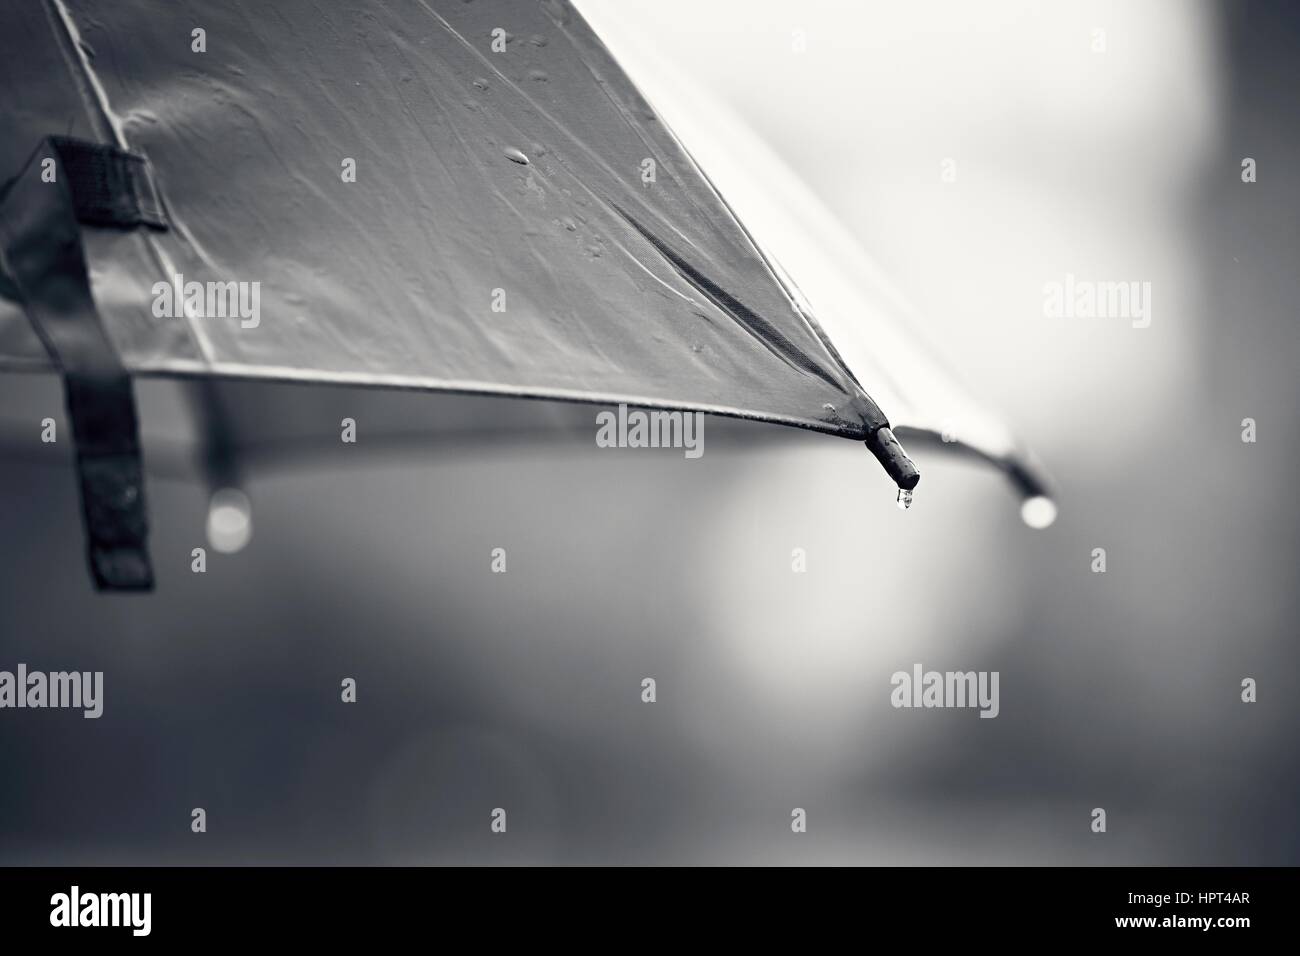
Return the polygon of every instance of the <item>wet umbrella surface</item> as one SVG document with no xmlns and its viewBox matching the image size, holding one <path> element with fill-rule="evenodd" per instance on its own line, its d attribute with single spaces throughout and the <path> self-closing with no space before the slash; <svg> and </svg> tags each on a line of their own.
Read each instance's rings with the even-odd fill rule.
<svg viewBox="0 0 1300 956">
<path fill-rule="evenodd" d="M 102 5 L 53 1 L 10 13 L 7 86 L 24 89 L 42 77 L 29 107 L 7 115 L 0 167 L 7 180 L 10 258 L 79 222 L 85 253 L 12 271 L 0 320 L 0 364 L 15 369 L 63 368 L 71 391 L 95 389 L 80 405 L 116 408 L 108 422 L 76 422 L 95 575 L 107 586 L 147 586 L 147 559 L 140 552 L 143 498 L 134 464 L 128 375 L 152 374 L 256 378 L 492 393 L 706 411 L 795 425 L 867 442 L 909 502 L 918 476 L 869 393 L 875 380 L 892 395 L 910 390 L 880 355 L 867 378 L 855 377 L 789 280 L 783 278 L 579 15 L 567 3 L 365 3 L 338 10 L 289 2 L 270 19 L 243 3 L 198 10 L 140 2 Z M 70 294 L 41 288 L 44 280 L 77 288 L 79 314 L 58 320 L 51 302 Z M 1028 496 L 1042 491 L 1041 481 L 1019 464 L 1012 469 Z M 56 188 L 67 191 L 66 210 L 37 208 Z M 88 446 L 110 462 L 92 476 Z M 917 395 L 937 389 L 918 371 Z"/>
</svg>

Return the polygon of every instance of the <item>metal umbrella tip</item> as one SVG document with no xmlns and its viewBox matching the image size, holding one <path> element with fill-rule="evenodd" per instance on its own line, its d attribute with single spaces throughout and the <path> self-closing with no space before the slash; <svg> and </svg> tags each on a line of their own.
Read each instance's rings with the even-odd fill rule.
<svg viewBox="0 0 1300 956">
<path fill-rule="evenodd" d="M 920 475 L 918 470 L 894 435 L 889 426 L 881 426 L 864 442 L 869 449 L 901 490 L 911 492 L 919 482 Z M 904 499 L 900 496 L 900 507 Z M 910 504 L 911 495 L 906 497 Z"/>
</svg>

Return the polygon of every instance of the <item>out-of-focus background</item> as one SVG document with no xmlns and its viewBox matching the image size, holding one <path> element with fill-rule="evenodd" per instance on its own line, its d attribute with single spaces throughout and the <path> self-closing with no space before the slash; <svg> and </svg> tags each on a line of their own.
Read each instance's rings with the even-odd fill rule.
<svg viewBox="0 0 1300 956">
<path fill-rule="evenodd" d="M 1300 464 L 1296 427 L 1300 15 L 1283 3 L 1125 2 L 848 3 L 825 0 L 581 0 L 579 7 L 614 51 L 646 47 L 735 110 L 806 180 L 910 299 L 951 366 L 1048 464 L 1059 486 L 1060 520 L 1044 532 L 1026 529 L 1000 476 L 972 464 L 926 455 L 916 506 L 899 512 L 875 463 L 860 445 L 771 426 L 708 420 L 704 455 L 595 448 L 593 409 L 533 403 L 270 385 L 227 386 L 218 397 L 229 410 L 276 409 L 281 424 L 240 455 L 254 520 L 249 545 L 191 574 L 190 549 L 203 544 L 209 494 L 185 460 L 187 386 L 141 382 L 157 593 L 95 596 L 88 585 L 69 449 L 39 443 L 40 418 L 63 418 L 57 379 L 9 375 L 0 380 L 6 439 L 0 477 L 0 666 L 105 671 L 105 717 L 22 710 L 0 712 L 0 863 L 999 863 L 1275 864 L 1300 862 L 1295 564 L 1300 547 L 1291 476 Z M 1000 671 L 1000 717 L 890 707 L 890 674 L 918 663 L 928 669 Z M 1043 317 L 1043 284 L 1065 276 L 1151 282 L 1152 323 Z M 358 418 L 359 444 L 338 444 L 335 422 Z M 190 808 L 206 808 L 208 833 L 190 833 Z M 357 679 L 358 703 L 339 702 L 341 678 Z M 492 808 L 508 810 L 508 833 L 489 831 Z M 790 832 L 793 807 L 807 809 L 808 833 Z M 1107 809 L 1107 833 L 1090 832 L 1092 808 Z M 506 549 L 508 573 L 490 573 L 490 552 Z M 1258 680 L 1258 703 L 1240 701 L 1244 677 Z M 1240 181 L 1244 157 L 1258 161 L 1258 182 Z M 1240 441 L 1244 417 L 1258 421 L 1258 442 Z M 657 680 L 657 703 L 641 702 L 642 678 Z M 1090 572 L 1096 547 L 1107 549 L 1107 573 Z M 807 553 L 807 573 L 791 573 L 793 548 Z"/>
</svg>

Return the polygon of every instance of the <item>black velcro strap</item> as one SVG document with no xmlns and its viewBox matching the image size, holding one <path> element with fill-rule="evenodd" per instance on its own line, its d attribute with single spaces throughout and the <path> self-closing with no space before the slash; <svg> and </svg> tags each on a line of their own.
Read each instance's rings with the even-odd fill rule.
<svg viewBox="0 0 1300 956">
<path fill-rule="evenodd" d="M 16 290 L 27 316 L 64 378 L 65 400 L 73 430 L 90 566 L 98 589 L 133 590 L 152 589 L 153 577 L 146 545 L 147 523 L 136 411 L 129 375 L 104 329 L 93 299 L 81 236 L 81 223 L 122 228 L 144 225 L 165 228 L 143 158 L 113 147 L 52 136 L 43 141 L 21 173 L 0 189 L 0 258 L 9 288 Z M 54 159 L 54 177 L 49 177 L 49 159 Z"/>
<path fill-rule="evenodd" d="M 54 135 L 47 140 L 58 154 L 60 171 L 67 176 L 78 220 L 84 224 L 125 228 L 142 225 L 165 230 L 166 224 L 144 157 L 115 147 Z"/>
<path fill-rule="evenodd" d="M 79 479 L 90 565 L 98 587 L 123 590 L 152 588 L 152 575 L 146 543 L 148 528 L 144 497 L 144 479 L 133 396 L 129 377 L 124 375 L 103 379 L 73 375 L 65 376 L 65 402 L 73 425 Z"/>
</svg>

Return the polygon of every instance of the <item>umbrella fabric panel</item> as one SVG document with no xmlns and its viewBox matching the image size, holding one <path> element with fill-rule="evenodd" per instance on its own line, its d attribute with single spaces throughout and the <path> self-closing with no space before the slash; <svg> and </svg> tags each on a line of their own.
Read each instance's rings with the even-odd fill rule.
<svg viewBox="0 0 1300 956">
<path fill-rule="evenodd" d="M 83 114 L 149 159 L 172 224 L 170 232 L 87 239 L 97 302 L 127 366 L 136 372 L 200 372 L 494 392 L 703 408 L 861 437 L 885 420 L 795 303 L 719 196 L 571 7 L 561 3 L 473 2 L 212 4 L 66 1 L 49 5 L 52 33 L 61 23 L 72 39 L 61 69 L 79 83 Z M 153 285 L 181 282 L 239 283 L 256 290 L 257 318 L 159 314 L 178 303 Z M 195 29 L 204 30 L 206 53 L 192 49 Z M 355 181 L 344 181 L 345 160 L 355 162 Z M 16 128 L 34 142 L 43 130 Z"/>
</svg>

